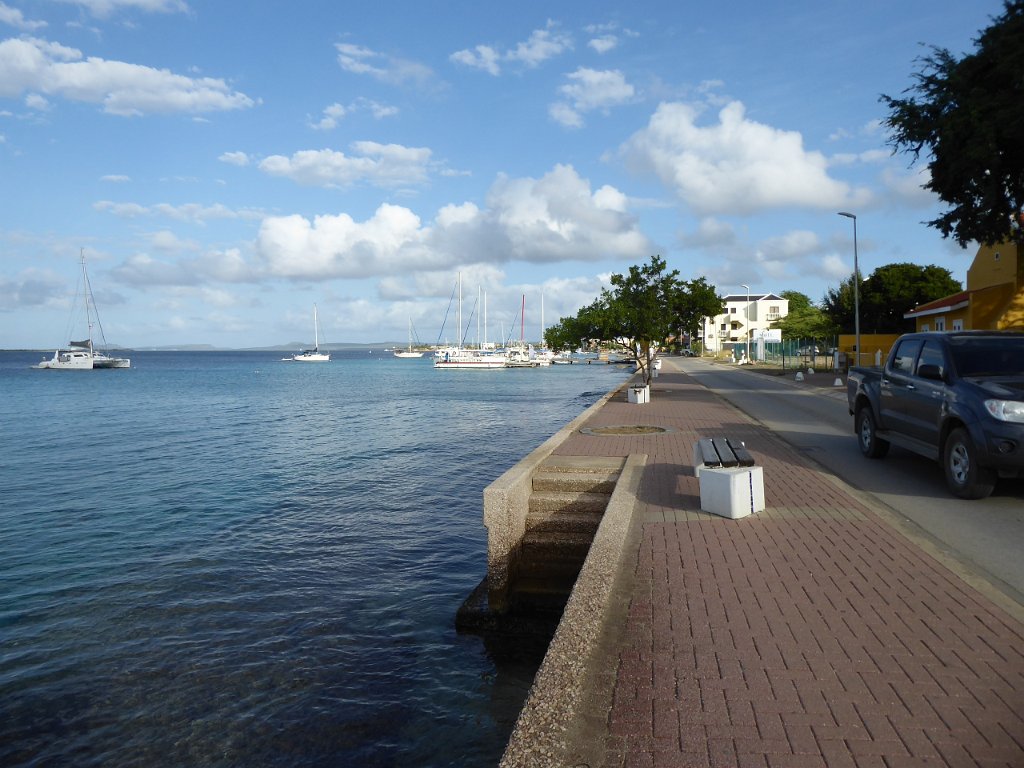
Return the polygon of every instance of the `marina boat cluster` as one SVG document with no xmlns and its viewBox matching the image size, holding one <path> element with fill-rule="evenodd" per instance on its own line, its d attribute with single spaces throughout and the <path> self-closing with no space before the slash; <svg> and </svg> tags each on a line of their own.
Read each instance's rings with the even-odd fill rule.
<svg viewBox="0 0 1024 768">
<path fill-rule="evenodd" d="M 505 348 L 486 347 L 470 348 L 451 346 L 440 348 L 434 351 L 433 364 L 435 368 L 450 369 L 490 369 L 513 368 L 536 368 L 549 366 L 553 364 L 570 364 L 581 358 L 572 355 L 557 354 L 545 349 L 536 349 L 531 345 L 512 345 Z"/>
</svg>

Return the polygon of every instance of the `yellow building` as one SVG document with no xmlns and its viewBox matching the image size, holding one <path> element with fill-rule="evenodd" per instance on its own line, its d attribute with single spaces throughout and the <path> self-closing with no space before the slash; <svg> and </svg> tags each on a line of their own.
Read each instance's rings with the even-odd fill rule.
<svg viewBox="0 0 1024 768">
<path fill-rule="evenodd" d="M 903 315 L 906 319 L 915 319 L 916 331 L 995 330 L 1007 330 L 1024 331 L 1024 261 L 1021 257 L 1019 246 L 1013 243 L 1002 243 L 992 246 L 982 246 L 978 251 L 967 274 L 966 290 L 916 307 Z"/>
</svg>

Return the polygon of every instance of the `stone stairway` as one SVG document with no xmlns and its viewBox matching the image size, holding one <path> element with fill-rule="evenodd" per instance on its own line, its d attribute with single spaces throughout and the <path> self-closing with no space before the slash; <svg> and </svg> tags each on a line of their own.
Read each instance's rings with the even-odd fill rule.
<svg viewBox="0 0 1024 768">
<path fill-rule="evenodd" d="M 551 455 L 533 473 L 525 534 L 522 541 L 517 572 L 511 584 L 511 604 L 516 611 L 537 612 L 553 611 L 561 612 L 574 585 L 614 489 L 624 462 L 623 458 L 589 457 L 574 457 Z"/>
</svg>

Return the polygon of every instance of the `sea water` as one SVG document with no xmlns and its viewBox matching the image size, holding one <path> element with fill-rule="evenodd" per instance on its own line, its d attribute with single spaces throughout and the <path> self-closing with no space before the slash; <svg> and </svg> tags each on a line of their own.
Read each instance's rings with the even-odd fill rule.
<svg viewBox="0 0 1024 768">
<path fill-rule="evenodd" d="M 68 371 L 32 370 L 39 353 L 0 352 L 0 766 L 468 766 L 497 764 L 543 651 L 494 654 L 480 637 L 455 632 L 454 612 L 486 572 L 486 531 L 482 523 L 483 487 L 626 377 L 621 367 L 596 364 L 488 371 L 433 370 L 430 359 L 397 359 L 385 351 L 336 352 L 330 364 L 288 363 L 272 352 L 133 353 L 131 370 Z"/>
</svg>

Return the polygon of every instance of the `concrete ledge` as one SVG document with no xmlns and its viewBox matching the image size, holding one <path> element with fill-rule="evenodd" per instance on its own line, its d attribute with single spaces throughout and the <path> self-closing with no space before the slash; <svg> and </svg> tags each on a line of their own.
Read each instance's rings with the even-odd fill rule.
<svg viewBox="0 0 1024 768">
<path fill-rule="evenodd" d="M 583 697 L 588 674 L 593 673 L 593 659 L 610 606 L 617 575 L 630 533 L 641 480 L 647 461 L 647 455 L 637 454 L 628 457 L 557 629 L 522 709 L 500 764 L 504 768 L 531 768 L 562 765 L 569 749 L 567 736 L 571 723 L 585 717 Z"/>
<path fill-rule="evenodd" d="M 590 417 L 622 389 L 618 388 L 608 393 L 544 442 L 485 488 L 483 494 L 483 521 L 488 533 L 487 599 L 490 610 L 500 613 L 508 609 L 509 588 L 517 569 L 526 520 L 534 473 L 562 442 L 573 432 L 580 428 Z"/>
</svg>

